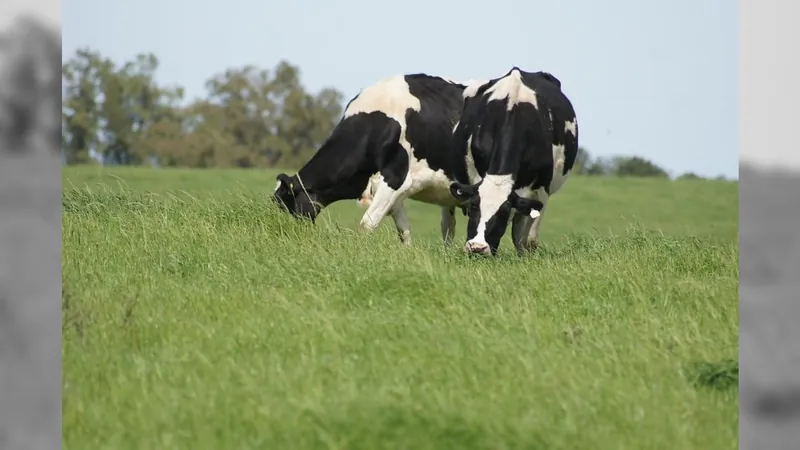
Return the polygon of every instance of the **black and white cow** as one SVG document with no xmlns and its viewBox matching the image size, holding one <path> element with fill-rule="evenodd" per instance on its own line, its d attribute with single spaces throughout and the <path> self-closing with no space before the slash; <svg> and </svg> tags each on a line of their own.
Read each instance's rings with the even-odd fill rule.
<svg viewBox="0 0 800 450">
<path fill-rule="evenodd" d="M 575 162 L 578 148 L 578 130 L 575 113 L 572 104 L 562 91 L 560 81 L 548 72 L 526 72 L 514 67 L 504 76 L 481 85 L 473 85 L 463 90 L 464 107 L 460 120 L 453 133 L 453 155 L 463 162 L 456 165 L 455 181 L 450 187 L 452 195 L 468 209 L 468 216 L 466 251 L 482 255 L 495 254 L 513 211 L 512 238 L 518 254 L 535 250 L 539 244 L 539 230 L 548 199 L 563 186 Z"/>
<path fill-rule="evenodd" d="M 450 194 L 453 164 L 451 145 L 452 132 L 462 110 L 464 89 L 471 83 L 462 83 L 423 74 L 410 74 L 387 78 L 364 89 L 347 104 L 343 117 L 315 155 L 293 177 L 281 172 L 273 197 L 283 208 L 296 216 L 314 220 L 323 208 L 339 200 L 358 199 L 367 209 L 359 225 L 367 232 L 376 229 L 385 216 L 391 214 L 401 241 L 410 244 L 410 225 L 403 203 L 406 198 L 442 206 L 442 233 L 445 244 L 450 242 L 455 230 L 454 208 L 460 203 Z"/>
</svg>

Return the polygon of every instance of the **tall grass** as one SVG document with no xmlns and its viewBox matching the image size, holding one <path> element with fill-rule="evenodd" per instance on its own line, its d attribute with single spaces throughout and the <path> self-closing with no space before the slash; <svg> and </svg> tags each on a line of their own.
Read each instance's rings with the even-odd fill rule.
<svg viewBox="0 0 800 450">
<path fill-rule="evenodd" d="M 322 448 L 651 449 L 734 449 L 738 443 L 737 392 L 712 369 L 737 355 L 737 298 L 736 185 L 724 182 L 576 179 L 554 198 L 543 226 L 543 245 L 533 258 L 516 258 L 507 238 L 497 259 L 466 258 L 457 246 L 447 249 L 440 243 L 437 208 L 409 203 L 414 246 L 400 246 L 389 222 L 370 236 L 354 232 L 360 212 L 351 201 L 327 210 L 318 226 L 303 225 L 277 212 L 267 199 L 274 185 L 274 172 L 116 170 L 112 173 L 87 168 L 66 170 L 63 196 L 64 448 Z M 464 221 L 460 219 L 457 242 L 463 241 Z"/>
</svg>

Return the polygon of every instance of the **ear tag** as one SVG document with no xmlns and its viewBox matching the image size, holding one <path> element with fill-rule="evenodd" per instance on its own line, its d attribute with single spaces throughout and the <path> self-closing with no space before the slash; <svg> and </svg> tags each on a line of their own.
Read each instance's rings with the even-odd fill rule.
<svg viewBox="0 0 800 450">
<path fill-rule="evenodd" d="M 289 189 L 292 190 L 294 190 L 294 186 L 293 183 L 290 183 L 289 185 Z"/>
<path fill-rule="evenodd" d="M 529 214 L 532 219 L 535 219 L 539 217 L 540 216 L 540 212 L 539 211 L 535 209 L 531 209 L 530 213 Z"/>
</svg>

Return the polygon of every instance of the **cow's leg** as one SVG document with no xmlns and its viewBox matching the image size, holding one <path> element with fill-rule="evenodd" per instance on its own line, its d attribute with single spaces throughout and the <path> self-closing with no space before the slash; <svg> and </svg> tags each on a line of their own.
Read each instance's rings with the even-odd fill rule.
<svg viewBox="0 0 800 450">
<path fill-rule="evenodd" d="M 397 202 L 397 203 L 391 212 L 401 243 L 411 246 L 411 236 L 410 223 L 402 200 Z"/>
<path fill-rule="evenodd" d="M 521 256 L 527 253 L 532 253 L 536 251 L 539 245 L 539 234 L 542 218 L 545 212 L 549 195 L 542 189 L 537 191 L 535 197 L 543 203 L 543 207 L 539 212 L 537 219 L 531 219 L 530 215 L 516 213 L 512 220 L 512 237 L 517 253 Z"/>
<path fill-rule="evenodd" d="M 360 222 L 360 227 L 365 231 L 371 232 L 375 230 L 380 224 L 384 217 L 390 213 L 405 197 L 407 192 L 411 186 L 411 179 L 408 177 L 396 190 L 389 186 L 385 181 L 381 181 L 371 202 Z"/>
<path fill-rule="evenodd" d="M 542 220 L 545 213 L 546 206 L 540 211 L 540 215 L 534 220 L 529 232 L 525 245 L 525 250 L 529 252 L 535 252 L 539 245 L 539 233 Z"/>
<path fill-rule="evenodd" d="M 454 207 L 441 207 L 441 231 L 443 240 L 445 245 L 448 246 L 451 244 L 454 237 L 456 224 L 455 209 Z"/>
<path fill-rule="evenodd" d="M 386 149 L 386 154 L 382 162 L 383 167 L 380 172 L 381 177 L 376 180 L 375 193 L 372 197 L 372 201 L 361 219 L 361 229 L 369 232 L 374 231 L 386 216 L 411 193 L 412 181 L 408 165 L 408 152 L 399 143 Z"/>
<path fill-rule="evenodd" d="M 528 250 L 528 241 L 530 233 L 533 231 L 533 227 L 534 221 L 538 219 L 532 219 L 530 215 L 517 212 L 512 219 L 512 237 L 513 243 L 518 255 L 523 256 Z"/>
</svg>

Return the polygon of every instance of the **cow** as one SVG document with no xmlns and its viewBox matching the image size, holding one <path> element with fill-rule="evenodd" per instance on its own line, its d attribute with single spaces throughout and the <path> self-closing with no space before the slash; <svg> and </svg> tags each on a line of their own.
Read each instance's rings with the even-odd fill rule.
<svg viewBox="0 0 800 450">
<path fill-rule="evenodd" d="M 411 229 L 403 201 L 407 198 L 441 207 L 441 228 L 443 241 L 449 246 L 455 231 L 455 208 L 460 204 L 450 193 L 453 163 L 451 148 L 452 132 L 462 110 L 464 89 L 473 84 L 483 84 L 478 81 L 459 82 L 425 74 L 408 74 L 389 77 L 365 88 L 346 104 L 343 116 L 330 135 L 314 155 L 295 175 L 279 174 L 273 197 L 280 207 L 297 217 L 307 218 L 313 222 L 323 209 L 334 202 L 347 199 L 356 200 L 367 208 L 360 222 L 360 229 L 370 232 L 377 228 L 386 215 L 392 215 L 400 241 L 410 245 Z"/>
<path fill-rule="evenodd" d="M 453 132 L 453 155 L 460 163 L 455 165 L 455 180 L 450 187 L 451 195 L 468 210 L 467 239 L 464 250 L 472 254 L 495 256 L 513 210 L 512 239 L 518 255 L 530 254 L 538 248 L 540 226 L 549 198 L 562 188 L 575 163 L 578 149 L 578 128 L 575 112 L 570 101 L 562 91 L 560 80 L 548 72 L 526 72 L 515 66 L 503 76 L 480 85 L 471 85 L 463 91 L 464 104 L 460 119 Z"/>
</svg>

